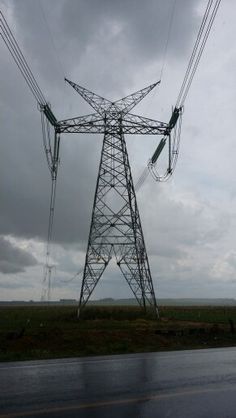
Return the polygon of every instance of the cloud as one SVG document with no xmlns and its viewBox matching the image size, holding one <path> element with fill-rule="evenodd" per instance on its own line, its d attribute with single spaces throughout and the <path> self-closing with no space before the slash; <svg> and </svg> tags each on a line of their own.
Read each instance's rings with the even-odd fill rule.
<svg viewBox="0 0 236 418">
<path fill-rule="evenodd" d="M 14 274 L 24 272 L 27 267 L 35 266 L 38 263 L 34 256 L 25 250 L 18 247 L 10 242 L 6 237 L 0 236 L 0 272 L 4 274 Z"/>
<path fill-rule="evenodd" d="M 231 223 L 231 216 L 226 212 L 212 207 L 211 203 L 206 197 L 203 198 L 191 192 L 187 192 L 178 194 L 177 189 L 170 184 L 164 186 L 156 185 L 157 189 L 158 195 L 151 197 L 151 190 L 149 184 L 142 192 L 142 197 L 140 201 L 140 207 L 145 216 L 143 220 L 144 226 L 147 231 L 148 244 L 150 253 L 170 257 L 184 257 L 187 252 L 213 245 L 226 235 L 229 230 Z"/>
<path fill-rule="evenodd" d="M 49 8 L 46 2 L 34 4 L 25 0 L 20 3 L 16 1 L 10 1 L 7 13 L 29 63 L 38 76 L 40 87 L 57 100 L 55 113 L 61 110 L 59 89 L 63 90 L 62 83 L 55 85 L 55 80 L 59 81 L 55 69 L 50 71 L 54 66 L 58 67 L 57 52 L 60 56 L 60 60 L 69 64 L 72 75 L 80 64 L 80 70 L 75 81 L 79 81 L 105 95 L 116 94 L 123 95 L 132 75 L 142 72 L 142 67 L 148 67 L 149 63 L 161 59 L 167 31 L 166 24 L 173 6 L 173 1 L 166 2 L 150 0 L 147 4 L 131 0 L 118 2 L 102 1 L 53 1 L 54 7 Z M 1 165 L 1 173 L 6 174 L 1 189 L 2 202 L 0 222 L 0 233 L 13 235 L 23 238 L 45 239 L 49 202 L 49 177 L 43 152 L 39 116 L 32 104 L 28 90 L 14 64 L 10 59 L 4 45 L 0 45 L 3 55 L 3 66 L 6 73 L 10 67 L 10 72 L 6 78 L 3 70 L 0 80 L 3 91 L 1 102 L 2 115 L 0 119 L 3 142 Z M 61 164 L 59 169 L 54 241 L 62 243 L 77 242 L 86 243 L 91 209 L 101 146 L 101 140 L 98 136 L 62 135 Z M 169 46 L 169 56 L 183 56 L 195 32 L 199 17 L 196 11 L 196 5 L 185 0 L 181 0 L 181 5 L 177 8 L 174 19 L 172 39 Z M 72 96 L 76 106 L 91 110 L 68 85 L 63 101 Z M 5 111 L 13 123 L 8 123 L 5 117 Z M 55 41 L 56 52 L 51 40 L 54 35 Z"/>
<path fill-rule="evenodd" d="M 55 0 L 38 2 L 10 0 L 6 3 L 0 0 L 0 4 L 41 88 L 50 102 L 57 119 L 63 119 L 91 112 L 91 108 L 68 86 L 64 86 L 63 75 L 110 99 L 119 98 L 141 88 L 158 79 L 163 63 L 164 69 L 161 85 L 137 107 L 137 113 L 165 121 L 169 119 L 184 74 L 205 6 L 205 1 L 178 0 L 176 3 L 165 62 L 163 56 L 168 29 L 168 23 L 174 1 L 149 0 L 145 2 L 138 0 L 102 1 L 90 0 Z M 156 287 L 160 281 L 162 291 L 178 294 L 195 293 L 200 279 L 202 291 L 212 292 L 213 272 L 216 260 L 221 259 L 223 267 L 229 269 L 230 261 L 218 256 L 231 253 L 235 247 L 235 225 L 233 209 L 235 205 L 234 163 L 235 147 L 234 128 L 235 102 L 234 84 L 235 53 L 232 41 L 235 37 L 235 25 L 233 20 L 235 5 L 233 1 L 222 3 L 199 68 L 191 88 L 184 114 L 180 157 L 173 182 L 159 186 L 149 179 L 137 195 L 146 244 Z M 26 286 L 20 297 L 39 297 L 40 291 L 49 208 L 50 180 L 42 145 L 40 117 L 36 104 L 4 45 L 0 42 L 1 65 L 0 78 L 1 93 L 0 102 L 1 149 L 0 160 L 0 223 L 1 245 L 8 247 L 8 251 L 1 261 L 1 271 L 19 272 L 20 283 L 32 283 L 32 294 Z M 93 135 L 62 135 L 53 238 L 52 261 L 57 267 L 54 274 L 60 288 L 54 295 L 59 297 L 73 296 L 76 285 L 59 285 L 59 280 L 69 279 L 83 265 L 86 248 L 102 142 L 102 136 Z M 134 137 L 126 138 L 134 181 L 152 154 L 158 138 Z M 108 290 L 100 289 L 98 295 L 114 291 L 116 295 L 123 294 L 123 282 L 118 280 L 119 271 L 114 264 L 106 274 Z M 4 296 L 14 298 L 14 286 Z M 216 284 L 219 293 L 225 291 Z M 217 283 L 222 279 L 214 277 Z"/>
<path fill-rule="evenodd" d="M 216 261 L 212 267 L 211 271 L 211 275 L 214 280 L 216 279 L 221 280 L 224 282 L 232 281 L 236 282 L 236 252 L 232 250 L 225 254 L 221 255 Z"/>
</svg>

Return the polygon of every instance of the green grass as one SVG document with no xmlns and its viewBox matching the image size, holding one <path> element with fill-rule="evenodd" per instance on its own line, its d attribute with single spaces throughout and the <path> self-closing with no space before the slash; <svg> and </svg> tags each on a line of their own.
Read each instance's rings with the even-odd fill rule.
<svg viewBox="0 0 236 418">
<path fill-rule="evenodd" d="M 168 307 L 160 308 L 161 317 L 166 317 L 170 319 L 176 320 L 200 322 L 209 323 L 228 324 L 229 318 L 236 322 L 236 307 L 213 307 L 215 306 L 203 307 L 192 306 L 190 307 Z"/>
<path fill-rule="evenodd" d="M 76 315 L 76 307 L 66 306 L 38 306 L 8 307 L 0 307 L 0 361 L 53 358 L 66 357 L 140 352 L 213 347 L 236 345 L 236 334 L 232 333 L 229 324 L 229 318 L 236 323 L 236 308 L 228 307 L 168 307 L 160 308 L 160 318 L 157 322 L 150 311 L 145 315 L 139 307 L 133 306 L 98 306 L 88 306 L 82 313 L 81 318 L 78 322 Z M 19 332 L 25 327 L 23 335 Z"/>
</svg>

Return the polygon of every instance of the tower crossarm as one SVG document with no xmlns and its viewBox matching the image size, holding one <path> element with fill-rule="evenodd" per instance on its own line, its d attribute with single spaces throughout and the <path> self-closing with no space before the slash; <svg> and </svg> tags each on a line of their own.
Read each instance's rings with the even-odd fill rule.
<svg viewBox="0 0 236 418">
<path fill-rule="evenodd" d="M 93 107 L 96 112 L 103 116 L 106 114 L 122 113 L 124 115 L 131 111 L 144 97 L 160 83 L 160 81 L 154 83 L 142 89 L 123 98 L 113 102 L 100 96 L 85 88 L 65 78 L 65 81 L 73 87 L 80 95 L 83 99 Z"/>
<path fill-rule="evenodd" d="M 112 102 L 100 96 L 81 86 L 65 78 L 65 81 L 71 85 L 80 95 L 83 99 L 93 107 L 95 111 L 99 113 L 100 115 L 104 115 L 104 113 L 112 104 Z"/>
<path fill-rule="evenodd" d="M 97 113 L 87 115 L 73 118 L 64 120 L 57 122 L 57 128 L 58 132 L 63 133 L 104 133 L 104 118 L 102 117 Z"/>
<path fill-rule="evenodd" d="M 107 130 L 111 134 L 117 134 L 120 130 L 120 119 L 122 116 L 122 128 L 124 134 L 149 135 L 164 135 L 167 129 L 168 124 L 159 121 L 132 114 L 127 114 L 124 116 L 117 115 L 116 117 L 106 118 L 106 125 L 105 122 L 105 118 L 96 113 L 64 120 L 57 122 L 57 126 L 56 128 L 58 133 L 80 133 L 103 134 L 105 133 L 105 125 Z"/>
<path fill-rule="evenodd" d="M 156 135 L 163 135 L 166 131 L 168 124 L 164 123 L 160 121 L 147 118 L 138 115 L 130 114 L 126 114 L 122 119 L 122 123 L 123 133 L 125 134 L 129 134 Z"/>
<path fill-rule="evenodd" d="M 114 102 L 114 106 L 115 106 L 124 114 L 126 114 L 132 110 L 147 94 L 159 84 L 160 84 L 160 81 L 158 81 L 140 90 L 125 97 Z"/>
</svg>

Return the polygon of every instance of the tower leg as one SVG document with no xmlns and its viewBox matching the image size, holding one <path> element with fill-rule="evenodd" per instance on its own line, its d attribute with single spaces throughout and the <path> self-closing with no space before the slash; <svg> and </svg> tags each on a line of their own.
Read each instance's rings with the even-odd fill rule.
<svg viewBox="0 0 236 418">
<path fill-rule="evenodd" d="M 87 302 L 89 298 L 97 284 L 105 269 L 108 263 L 108 262 L 97 253 L 94 248 L 90 245 L 87 251 L 85 266 L 84 270 L 82 283 L 77 317 L 79 318 L 81 309 Z"/>
<path fill-rule="evenodd" d="M 111 258 L 114 252 L 117 263 L 140 306 L 146 310 L 146 306 L 150 306 L 158 313 L 152 279 L 142 230 L 137 203 L 128 157 L 124 136 L 122 132 L 122 121 L 120 118 L 120 130 L 118 133 L 110 132 L 108 128 L 112 129 L 112 124 L 108 124 L 108 127 L 104 137 L 93 207 L 89 238 L 80 297 L 78 316 L 90 297 Z M 104 124 L 108 122 L 105 117 Z"/>
</svg>

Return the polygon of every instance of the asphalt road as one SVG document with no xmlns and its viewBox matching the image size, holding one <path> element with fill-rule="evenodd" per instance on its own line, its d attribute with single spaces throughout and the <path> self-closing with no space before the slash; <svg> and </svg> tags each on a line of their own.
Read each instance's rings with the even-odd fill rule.
<svg viewBox="0 0 236 418">
<path fill-rule="evenodd" d="M 6 363 L 0 363 L 0 417 L 44 417 L 123 418 L 197 418 L 236 418 L 236 348 L 225 349 L 215 349 L 158 353 L 99 357 Z"/>
</svg>

